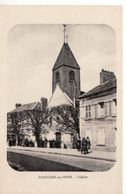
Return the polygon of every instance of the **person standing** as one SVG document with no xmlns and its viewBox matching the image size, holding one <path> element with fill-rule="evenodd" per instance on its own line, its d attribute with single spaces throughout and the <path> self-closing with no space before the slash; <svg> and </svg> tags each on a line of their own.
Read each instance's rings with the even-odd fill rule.
<svg viewBox="0 0 126 194">
<path fill-rule="evenodd" d="M 44 139 L 44 147 L 47 148 L 47 143 L 48 141 L 46 137 Z"/>
<path fill-rule="evenodd" d="M 91 144 L 89 137 L 87 136 L 86 138 L 87 150 L 86 152 L 89 153 L 90 148 Z"/>
<path fill-rule="evenodd" d="M 79 152 L 81 149 L 81 140 L 80 137 L 77 141 L 77 148 Z"/>
<path fill-rule="evenodd" d="M 83 136 L 82 140 L 81 149 L 81 153 L 85 152 L 83 153 L 86 154 L 87 152 L 87 143 L 85 138 Z"/>
</svg>

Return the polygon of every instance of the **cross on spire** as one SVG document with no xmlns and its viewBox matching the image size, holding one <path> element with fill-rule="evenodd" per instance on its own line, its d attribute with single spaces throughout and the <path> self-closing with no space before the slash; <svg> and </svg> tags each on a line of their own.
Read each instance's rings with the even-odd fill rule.
<svg viewBox="0 0 126 194">
<path fill-rule="evenodd" d="M 64 29 L 63 33 L 64 31 L 64 43 L 66 43 L 67 45 L 68 41 L 67 28 L 66 30 L 67 25 L 65 24 L 63 24 Z"/>
</svg>

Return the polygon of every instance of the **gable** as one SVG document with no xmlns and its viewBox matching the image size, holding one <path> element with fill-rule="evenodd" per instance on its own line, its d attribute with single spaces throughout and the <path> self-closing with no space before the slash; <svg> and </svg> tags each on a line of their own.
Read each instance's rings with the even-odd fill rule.
<svg viewBox="0 0 126 194">
<path fill-rule="evenodd" d="M 53 94 L 49 102 L 48 107 L 53 107 L 55 106 L 66 105 L 64 104 L 69 105 L 73 105 L 73 102 L 72 101 L 65 92 L 64 93 L 58 84 L 57 84 Z"/>
</svg>

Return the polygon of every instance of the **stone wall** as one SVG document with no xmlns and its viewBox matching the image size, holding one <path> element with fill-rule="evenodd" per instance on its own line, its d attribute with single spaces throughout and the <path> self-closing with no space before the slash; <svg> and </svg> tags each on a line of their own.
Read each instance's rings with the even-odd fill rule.
<svg viewBox="0 0 126 194">
<path fill-rule="evenodd" d="M 52 82 L 52 91 L 53 93 L 57 83 L 56 80 L 56 73 L 59 72 L 60 76 L 60 82 L 58 82 L 64 92 L 66 92 L 67 95 L 73 100 L 74 95 L 76 97 L 80 95 L 80 70 L 78 69 L 72 68 L 65 66 L 63 66 L 53 71 Z M 69 72 L 72 71 L 73 71 L 75 75 L 75 82 L 71 83 L 70 84 L 69 77 Z"/>
</svg>

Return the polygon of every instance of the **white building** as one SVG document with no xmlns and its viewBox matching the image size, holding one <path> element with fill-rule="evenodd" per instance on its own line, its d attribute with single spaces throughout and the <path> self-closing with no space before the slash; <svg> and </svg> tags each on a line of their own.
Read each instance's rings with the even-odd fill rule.
<svg viewBox="0 0 126 194">
<path fill-rule="evenodd" d="M 100 85 L 97 86 L 86 93 L 80 96 L 80 135 L 81 137 L 85 137 L 89 136 L 92 145 L 101 146 L 105 146 L 110 148 L 110 147 L 115 149 L 116 145 L 115 138 L 116 140 L 116 130 L 117 132 L 116 123 L 116 110 L 117 106 L 116 91 L 116 80 L 115 75 L 111 72 L 103 70 L 100 74 Z"/>
</svg>

